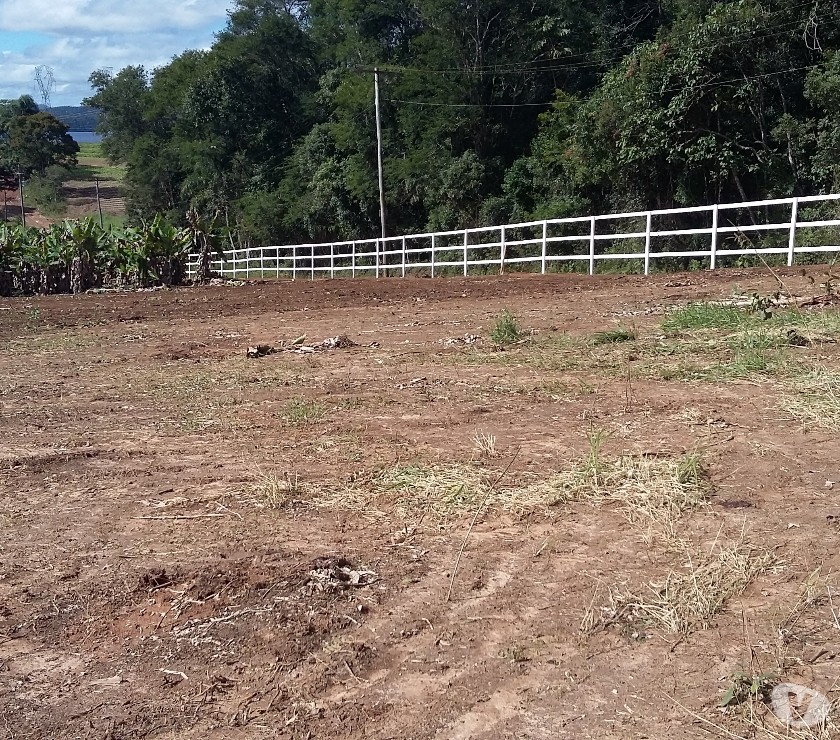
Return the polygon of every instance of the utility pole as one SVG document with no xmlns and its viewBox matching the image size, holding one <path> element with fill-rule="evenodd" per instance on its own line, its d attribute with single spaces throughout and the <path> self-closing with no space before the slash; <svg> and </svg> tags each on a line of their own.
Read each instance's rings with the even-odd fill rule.
<svg viewBox="0 0 840 740">
<path fill-rule="evenodd" d="M 26 219 L 24 199 L 23 180 L 23 174 L 20 170 L 18 173 L 19 189 L 21 209 L 22 225 L 26 229 Z"/>
<path fill-rule="evenodd" d="M 104 228 L 102 207 L 100 198 L 99 177 L 95 178 L 95 183 L 96 197 L 99 216 L 99 224 L 101 229 Z"/>
<path fill-rule="evenodd" d="M 375 104 L 376 118 L 377 140 L 378 175 L 380 202 L 381 230 L 382 239 L 386 239 L 386 216 L 384 190 L 383 167 L 382 140 L 381 124 L 380 99 L 379 68 L 374 69 Z"/>
</svg>

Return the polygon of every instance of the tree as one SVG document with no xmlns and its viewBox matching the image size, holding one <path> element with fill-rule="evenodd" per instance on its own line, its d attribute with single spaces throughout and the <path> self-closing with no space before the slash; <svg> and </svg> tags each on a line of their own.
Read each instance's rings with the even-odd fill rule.
<svg viewBox="0 0 840 740">
<path fill-rule="evenodd" d="M 83 105 L 99 109 L 100 115 L 97 130 L 103 137 L 103 152 L 114 163 L 124 163 L 129 161 L 134 142 L 147 131 L 147 123 L 144 117 L 144 101 L 148 93 L 148 74 L 142 66 L 129 66 L 114 75 L 107 69 L 94 71 L 88 79 L 95 93 L 82 101 Z"/>
<path fill-rule="evenodd" d="M 5 126 L 12 119 L 19 116 L 32 115 L 39 112 L 39 108 L 31 95 L 24 95 L 15 100 L 0 100 L 0 126 Z"/>
<path fill-rule="evenodd" d="M 12 118 L 7 125 L 8 139 L 6 146 L 5 161 L 14 168 L 19 168 L 28 174 L 36 172 L 43 176 L 48 166 L 55 165 L 68 167 L 77 165 L 76 155 L 79 151 L 78 144 L 68 135 L 68 127 L 49 113 L 41 112 L 31 115 L 23 115 Z"/>
<path fill-rule="evenodd" d="M 553 112 L 543 118 L 541 131 L 534 144 L 529 160 L 516 168 L 517 175 L 535 173 L 531 186 L 511 176 L 509 186 L 516 185 L 518 205 L 529 211 L 527 193 L 540 193 L 540 182 L 552 181 L 564 188 L 566 198 L 584 198 L 598 210 L 632 210 L 735 200 L 743 201 L 802 192 L 812 188 L 803 133 L 797 123 L 810 113 L 804 90 L 805 71 L 820 55 L 804 43 L 802 35 L 811 8 L 775 2 L 764 4 L 743 0 L 716 4 L 700 20 L 685 21 L 653 41 L 640 44 L 605 76 L 594 91 L 570 109 L 568 100 L 560 96 Z M 529 207 L 544 212 L 544 204 L 538 200 Z"/>
<path fill-rule="evenodd" d="M 822 115 L 815 121 L 810 121 L 796 129 L 794 135 L 801 140 L 814 138 L 815 150 L 811 164 L 814 179 L 821 188 L 837 190 L 840 186 L 840 52 L 834 51 L 828 55 L 826 61 L 819 67 L 809 73 L 805 88 L 806 95 Z"/>
</svg>

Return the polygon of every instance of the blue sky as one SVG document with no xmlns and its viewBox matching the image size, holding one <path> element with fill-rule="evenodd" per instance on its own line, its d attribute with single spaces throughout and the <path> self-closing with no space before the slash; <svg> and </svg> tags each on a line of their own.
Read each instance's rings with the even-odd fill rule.
<svg viewBox="0 0 840 740">
<path fill-rule="evenodd" d="M 52 105 L 77 105 L 91 92 L 87 79 L 92 70 L 109 67 L 115 72 L 128 65 L 141 64 L 150 69 L 166 64 L 172 57 L 185 50 L 207 48 L 212 44 L 215 33 L 224 27 L 232 0 L 0 0 L 0 98 L 13 98 L 29 93 L 42 104 L 35 81 L 35 68 L 40 64 L 52 68 L 56 84 L 51 100 Z"/>
</svg>

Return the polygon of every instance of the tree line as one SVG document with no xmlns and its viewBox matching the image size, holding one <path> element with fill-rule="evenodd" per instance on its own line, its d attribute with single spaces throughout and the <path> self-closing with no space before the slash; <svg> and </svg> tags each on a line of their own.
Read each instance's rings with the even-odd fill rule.
<svg viewBox="0 0 840 740">
<path fill-rule="evenodd" d="M 127 164 L 127 206 L 134 219 L 161 213 L 178 223 L 189 209 L 220 220 L 244 245 L 377 237 L 379 212 L 372 68 L 381 69 L 384 172 L 388 233 L 458 228 L 594 212 L 641 210 L 825 192 L 840 188 L 840 19 L 835 2 L 787 0 L 591 0 L 236 0 L 225 28 L 208 51 L 186 51 L 158 70 L 133 65 L 119 71 L 97 70 L 89 78 L 94 92 L 84 103 L 99 110 L 104 152 L 113 162 Z"/>
</svg>

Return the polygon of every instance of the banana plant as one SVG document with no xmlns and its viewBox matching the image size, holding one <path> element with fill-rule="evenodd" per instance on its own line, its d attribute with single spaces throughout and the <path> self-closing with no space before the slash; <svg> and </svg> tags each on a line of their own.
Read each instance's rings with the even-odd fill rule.
<svg viewBox="0 0 840 740">
<path fill-rule="evenodd" d="M 192 208 L 187 211 L 186 216 L 187 225 L 186 230 L 190 239 L 190 246 L 198 251 L 198 257 L 197 272 L 194 278 L 194 282 L 208 282 L 211 276 L 211 263 L 214 257 L 224 261 L 225 257 L 221 238 L 216 231 L 216 226 L 219 216 L 218 210 L 211 219 L 201 216 L 196 208 Z"/>
<path fill-rule="evenodd" d="M 139 231 L 139 239 L 135 244 L 138 251 L 138 262 L 148 266 L 149 273 L 165 285 L 177 284 L 183 281 L 186 259 L 192 245 L 190 236 L 185 229 L 179 229 L 164 219 L 161 214 L 157 214 L 150 223 L 144 223 Z"/>
<path fill-rule="evenodd" d="M 0 226 L 0 295 L 9 295 L 20 286 L 21 279 L 25 270 L 27 261 L 25 237 L 20 226 L 3 223 Z"/>
<path fill-rule="evenodd" d="M 64 237 L 67 241 L 72 252 L 71 277 L 71 289 L 74 294 L 83 292 L 96 285 L 97 278 L 102 276 L 97 274 L 97 266 L 107 241 L 107 234 L 92 217 L 76 221 L 64 221 Z"/>
</svg>

